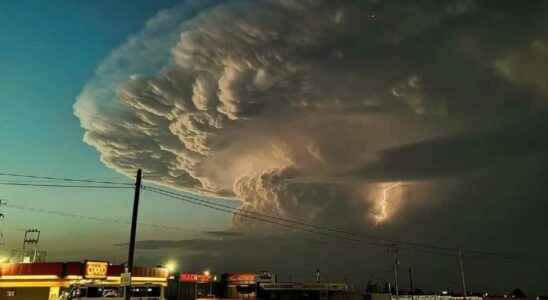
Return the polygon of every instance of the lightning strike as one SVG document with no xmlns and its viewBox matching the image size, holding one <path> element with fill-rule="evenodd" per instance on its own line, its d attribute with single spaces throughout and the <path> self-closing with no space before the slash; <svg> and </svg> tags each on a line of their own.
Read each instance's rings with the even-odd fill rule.
<svg viewBox="0 0 548 300">
<path fill-rule="evenodd" d="M 403 183 L 399 182 L 388 185 L 382 189 L 382 194 L 381 198 L 376 204 L 376 209 L 373 215 L 373 219 L 375 220 L 375 224 L 378 225 L 385 222 L 390 216 L 390 213 L 395 209 L 391 206 L 391 202 L 389 198 L 389 192 L 395 188 L 403 186 Z"/>
</svg>

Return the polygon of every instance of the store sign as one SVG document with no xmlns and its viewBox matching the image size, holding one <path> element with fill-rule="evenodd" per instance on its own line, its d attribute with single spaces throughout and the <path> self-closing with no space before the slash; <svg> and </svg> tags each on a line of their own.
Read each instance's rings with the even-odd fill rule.
<svg viewBox="0 0 548 300">
<path fill-rule="evenodd" d="M 256 275 L 256 281 L 260 283 L 273 283 L 277 280 L 275 280 L 275 275 L 271 272 L 265 271 L 263 271 Z"/>
<path fill-rule="evenodd" d="M 182 282 L 207 282 L 211 281 L 211 277 L 210 275 L 200 274 L 186 273 L 182 273 L 180 276 L 179 280 Z"/>
<path fill-rule="evenodd" d="M 229 275 L 228 280 L 230 282 L 253 281 L 256 281 L 257 276 L 255 275 L 257 274 L 243 273 L 241 274 L 233 274 Z"/>
<path fill-rule="evenodd" d="M 86 261 L 85 263 L 85 267 L 84 278 L 89 279 L 106 279 L 107 277 L 108 266 L 108 262 L 92 261 Z"/>
<path fill-rule="evenodd" d="M 131 284 L 131 273 L 127 272 L 128 273 L 122 273 L 120 277 L 121 281 L 121 286 L 130 286 Z"/>
</svg>

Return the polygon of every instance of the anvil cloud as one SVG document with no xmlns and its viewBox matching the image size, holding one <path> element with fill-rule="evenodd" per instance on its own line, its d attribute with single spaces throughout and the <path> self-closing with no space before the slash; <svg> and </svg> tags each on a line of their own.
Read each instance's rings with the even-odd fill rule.
<svg viewBox="0 0 548 300">
<path fill-rule="evenodd" d="M 406 1 L 297 0 L 197 1 L 161 12 L 105 60 L 76 101 L 75 112 L 85 130 L 84 141 L 97 149 L 104 164 L 131 177 L 137 168 L 144 168 L 146 180 L 180 189 L 238 198 L 242 201 L 242 208 L 319 223 L 337 225 L 360 232 L 369 231 L 454 245 L 462 243 L 523 249 L 546 225 L 542 195 L 546 195 L 548 134 L 546 63 L 548 59 L 548 5 L 542 1 L 530 1 L 521 6 L 514 1 Z M 235 217 L 235 227 L 253 229 L 260 224 Z M 508 236 L 521 236 L 527 242 L 508 245 Z M 166 243 L 147 241 L 147 249 L 162 248 Z M 546 242 L 534 245 L 534 249 L 546 249 Z M 189 243 L 168 243 L 172 249 Z"/>
</svg>

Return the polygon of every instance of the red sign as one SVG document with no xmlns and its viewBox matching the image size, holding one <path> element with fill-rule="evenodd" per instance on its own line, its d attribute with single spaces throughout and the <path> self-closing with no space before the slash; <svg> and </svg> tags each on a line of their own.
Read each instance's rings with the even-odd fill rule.
<svg viewBox="0 0 548 300">
<path fill-rule="evenodd" d="M 207 282 L 211 281 L 211 276 L 202 274 L 185 273 L 181 273 L 180 276 L 179 280 L 182 282 Z"/>
<path fill-rule="evenodd" d="M 229 275 L 228 280 L 229 282 L 248 281 L 256 281 L 256 274 L 248 273 L 242 273 L 240 274 L 233 274 Z"/>
</svg>

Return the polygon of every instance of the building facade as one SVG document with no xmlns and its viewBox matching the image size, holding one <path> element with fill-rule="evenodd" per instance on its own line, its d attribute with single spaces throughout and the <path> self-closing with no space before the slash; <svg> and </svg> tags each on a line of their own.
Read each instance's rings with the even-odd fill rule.
<svg viewBox="0 0 548 300">
<path fill-rule="evenodd" d="M 112 265 L 107 262 L 91 261 L 84 262 L 72 262 L 64 263 L 60 262 L 42 263 L 19 263 L 5 264 L 0 266 L 0 300 L 57 300 L 61 292 L 72 284 L 84 282 L 99 282 L 107 284 L 120 284 L 120 276 L 123 272 L 123 267 L 120 265 Z M 167 270 L 163 268 L 152 268 L 134 267 L 132 277 L 132 281 L 136 283 L 159 283 L 166 286 L 168 274 Z"/>
</svg>

